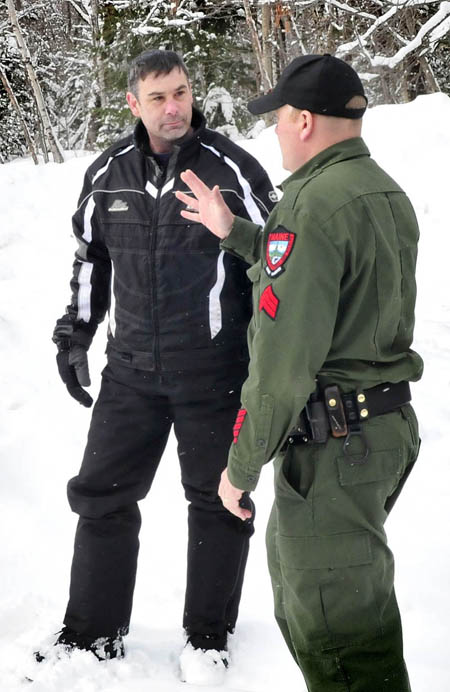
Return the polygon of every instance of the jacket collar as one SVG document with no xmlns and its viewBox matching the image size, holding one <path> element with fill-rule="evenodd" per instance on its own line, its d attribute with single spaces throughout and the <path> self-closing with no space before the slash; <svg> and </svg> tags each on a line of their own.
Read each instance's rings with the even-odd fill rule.
<svg viewBox="0 0 450 692">
<path fill-rule="evenodd" d="M 349 159 L 358 158 L 364 156 L 370 156 L 369 150 L 361 137 L 356 137 L 339 142 L 331 146 L 320 152 L 292 174 L 282 183 L 281 188 L 285 191 L 287 186 L 294 182 L 302 187 L 312 178 L 320 174 L 324 169 L 335 164 Z"/>
<path fill-rule="evenodd" d="M 185 136 L 174 145 L 174 149 L 179 153 L 197 147 L 199 138 L 206 126 L 206 122 L 205 118 L 201 112 L 195 108 L 193 108 L 191 124 L 193 132 Z M 151 148 L 147 131 L 140 118 L 135 127 L 133 135 L 133 139 L 136 149 L 145 155 L 153 157 L 153 153 Z"/>
</svg>

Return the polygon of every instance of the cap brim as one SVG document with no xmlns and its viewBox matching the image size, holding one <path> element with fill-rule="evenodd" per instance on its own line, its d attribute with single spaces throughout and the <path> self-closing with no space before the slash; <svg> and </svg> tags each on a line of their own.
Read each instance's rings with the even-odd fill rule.
<svg viewBox="0 0 450 692">
<path fill-rule="evenodd" d="M 247 105 L 248 110 L 254 115 L 264 114 L 281 108 L 286 102 L 282 99 L 280 94 L 274 88 L 274 90 L 263 96 L 249 102 Z"/>
</svg>

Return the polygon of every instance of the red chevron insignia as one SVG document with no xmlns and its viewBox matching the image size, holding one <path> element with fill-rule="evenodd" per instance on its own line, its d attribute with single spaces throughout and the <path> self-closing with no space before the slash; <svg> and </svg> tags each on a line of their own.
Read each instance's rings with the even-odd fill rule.
<svg viewBox="0 0 450 692">
<path fill-rule="evenodd" d="M 241 430 L 242 425 L 247 414 L 247 410 L 245 409 L 240 409 L 237 414 L 236 420 L 233 429 L 233 443 L 236 444 Z"/>
<path fill-rule="evenodd" d="M 268 285 L 261 295 L 259 305 L 259 311 L 264 310 L 269 317 L 273 320 L 275 320 L 277 312 L 280 302 L 273 290 L 272 285 Z"/>
</svg>

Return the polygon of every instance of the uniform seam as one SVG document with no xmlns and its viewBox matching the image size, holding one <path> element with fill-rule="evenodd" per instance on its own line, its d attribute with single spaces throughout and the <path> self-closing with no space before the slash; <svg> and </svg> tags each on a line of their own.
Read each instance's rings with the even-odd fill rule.
<svg viewBox="0 0 450 692">
<path fill-rule="evenodd" d="M 333 210 L 328 217 L 320 222 L 324 225 L 328 224 L 332 220 L 334 216 L 340 212 L 348 206 L 352 204 L 357 200 L 363 201 L 365 197 L 369 197 L 373 195 L 383 195 L 389 199 L 389 196 L 393 194 L 404 194 L 403 191 L 399 191 L 395 190 L 391 191 L 385 190 L 374 190 L 372 191 L 359 193 L 355 195 L 348 199 Z"/>
</svg>

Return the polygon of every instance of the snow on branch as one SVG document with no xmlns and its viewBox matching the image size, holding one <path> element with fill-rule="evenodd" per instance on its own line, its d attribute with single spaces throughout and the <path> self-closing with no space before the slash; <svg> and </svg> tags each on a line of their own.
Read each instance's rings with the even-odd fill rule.
<svg viewBox="0 0 450 692">
<path fill-rule="evenodd" d="M 177 16 L 172 18 L 167 17 L 154 19 L 153 16 L 158 8 L 156 3 L 152 8 L 145 19 L 136 27 L 132 29 L 133 33 L 142 35 L 153 34 L 157 34 L 162 32 L 164 28 L 182 28 L 198 22 L 205 18 L 206 14 L 202 11 L 190 11 L 182 6 L 183 2 L 177 9 Z M 155 23 L 150 24 L 151 20 Z"/>
<path fill-rule="evenodd" d="M 302 0 L 296 3 L 297 7 L 306 8 L 316 5 L 317 5 L 320 0 Z"/>
<path fill-rule="evenodd" d="M 372 20 L 377 18 L 371 13 L 364 12 L 356 8 L 351 7 L 346 3 L 339 2 L 338 0 L 326 0 L 325 4 L 330 5 L 347 13 L 368 19 Z"/>
<path fill-rule="evenodd" d="M 444 37 L 448 33 L 450 32 L 450 16 L 447 16 L 445 20 L 440 23 L 431 33 L 429 39 L 430 43 L 434 43 Z"/>
<path fill-rule="evenodd" d="M 383 66 L 393 68 L 397 65 L 411 52 L 420 47 L 427 35 L 434 30 L 433 34 L 437 37 L 430 40 L 435 41 L 442 37 L 450 28 L 450 2 L 442 2 L 439 9 L 434 16 L 429 19 L 421 28 L 415 38 L 409 42 L 406 46 L 402 47 L 393 57 L 386 57 L 378 55 L 371 58 L 371 66 L 376 67 Z M 446 28 L 446 32 L 441 30 Z"/>
<path fill-rule="evenodd" d="M 141 24 L 141 25 L 135 28 L 132 28 L 132 33 L 138 35 L 153 35 L 160 34 L 163 30 L 161 27 L 149 26 Z"/>
<path fill-rule="evenodd" d="M 153 5 L 145 19 L 136 27 L 134 28 L 133 33 L 141 33 L 140 29 L 146 29 L 148 23 L 152 18 L 157 8 L 157 4 Z"/>
<path fill-rule="evenodd" d="M 89 24 L 91 23 L 91 19 L 88 13 L 86 12 L 84 7 L 79 5 L 75 0 L 67 0 L 70 4 L 84 21 L 88 24 Z"/>
<path fill-rule="evenodd" d="M 110 4 L 116 9 L 120 11 L 121 10 L 125 10 L 129 8 L 130 6 L 130 0 L 110 0 Z"/>
<path fill-rule="evenodd" d="M 346 44 L 339 46 L 336 52 L 337 56 L 345 54 L 350 52 L 357 48 L 366 44 L 368 38 L 381 26 L 390 20 L 398 11 L 398 9 L 392 6 L 386 13 L 376 19 L 376 20 L 373 24 L 362 36 L 355 40 Z"/>
<path fill-rule="evenodd" d="M 399 9 L 410 9 L 416 7 L 422 6 L 426 7 L 433 4 L 437 4 L 441 2 L 441 0 L 427 0 L 429 1 L 421 0 L 390 0 L 384 3 L 384 5 L 387 6 L 395 7 Z"/>
<path fill-rule="evenodd" d="M 184 19 L 180 19 L 176 18 L 172 19 L 165 18 L 164 22 L 165 26 L 182 27 L 187 26 L 193 23 L 197 22 L 202 19 L 205 18 L 205 14 L 202 12 L 191 12 L 189 18 Z"/>
<path fill-rule="evenodd" d="M 36 12 L 40 9 L 46 9 L 48 6 L 47 2 L 43 1 L 45 2 L 36 3 L 33 5 L 20 11 L 16 11 L 17 17 L 19 21 L 31 14 Z M 9 28 L 10 23 L 8 19 L 1 21 L 0 23 L 0 35 L 8 26 Z"/>
</svg>

